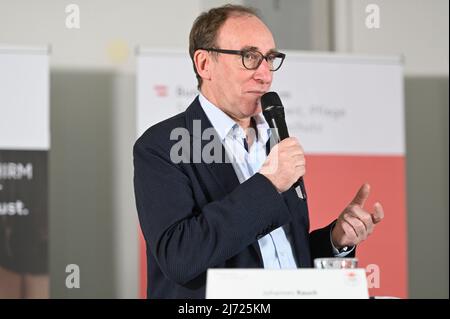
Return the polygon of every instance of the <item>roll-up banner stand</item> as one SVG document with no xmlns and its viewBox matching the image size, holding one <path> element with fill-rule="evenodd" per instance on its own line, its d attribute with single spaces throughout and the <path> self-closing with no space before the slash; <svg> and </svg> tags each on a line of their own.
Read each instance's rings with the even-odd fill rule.
<svg viewBox="0 0 450 319">
<path fill-rule="evenodd" d="M 49 47 L 32 48 L 0 46 L 0 297 L 25 298 L 49 298 L 48 259 L 48 154 L 50 146 L 49 111 Z"/>
<path fill-rule="evenodd" d="M 274 74 L 272 90 L 278 92 L 284 105 L 290 134 L 297 137 L 305 150 L 307 162 L 307 173 L 304 179 L 308 190 L 311 230 L 324 226 L 337 217 L 353 198 L 361 185 L 367 181 L 371 187 L 371 193 L 364 207 L 373 212 L 374 202 L 379 201 L 384 207 L 385 217 L 368 240 L 358 246 L 357 251 L 359 266 L 366 269 L 369 291 L 371 296 L 386 296 L 407 297 L 407 255 L 405 165 L 405 143 L 403 65 L 401 57 L 360 56 L 318 53 L 291 52 L 287 52 L 287 57 L 282 68 Z M 137 137 L 150 126 L 185 110 L 198 93 L 192 63 L 186 51 L 146 50 L 141 48 L 138 52 L 137 75 Z M 146 284 L 145 243 L 141 240 L 141 296 L 144 297 Z"/>
</svg>

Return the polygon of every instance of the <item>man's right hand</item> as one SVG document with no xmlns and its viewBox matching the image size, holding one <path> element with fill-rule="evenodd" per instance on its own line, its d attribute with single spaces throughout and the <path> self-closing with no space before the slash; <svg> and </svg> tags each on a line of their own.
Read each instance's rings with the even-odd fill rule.
<svg viewBox="0 0 450 319">
<path fill-rule="evenodd" d="M 303 149 L 296 137 L 289 137 L 274 146 L 270 152 L 266 160 L 262 166 L 259 172 L 261 174 L 268 178 L 280 193 L 286 191 L 297 181 L 304 175 L 306 170 L 305 165 L 305 158 Z"/>
</svg>

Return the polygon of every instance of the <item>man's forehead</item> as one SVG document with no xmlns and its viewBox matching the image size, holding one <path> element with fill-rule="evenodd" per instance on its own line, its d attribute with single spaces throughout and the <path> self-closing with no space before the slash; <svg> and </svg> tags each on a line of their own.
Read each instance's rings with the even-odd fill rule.
<svg viewBox="0 0 450 319">
<path fill-rule="evenodd" d="M 258 17 L 252 16 L 235 16 L 233 17 L 229 17 L 222 26 L 219 31 L 217 40 L 218 44 L 234 45 L 234 49 L 242 49 L 251 48 L 262 51 L 263 50 L 268 51 L 275 50 L 275 43 L 271 32 L 268 28 Z"/>
</svg>

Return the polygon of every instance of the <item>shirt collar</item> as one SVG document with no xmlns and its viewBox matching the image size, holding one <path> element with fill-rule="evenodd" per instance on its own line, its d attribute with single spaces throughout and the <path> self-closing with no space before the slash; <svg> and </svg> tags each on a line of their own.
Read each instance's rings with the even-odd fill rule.
<svg viewBox="0 0 450 319">
<path fill-rule="evenodd" d="M 202 93 L 199 93 L 199 101 L 202 108 L 206 114 L 212 125 L 217 132 L 222 142 L 223 142 L 230 133 L 234 132 L 240 135 L 245 136 L 243 130 L 236 122 L 220 109 L 209 101 Z M 270 128 L 264 117 L 261 112 L 256 115 L 252 117 L 255 121 L 258 134 L 258 139 L 265 144 L 268 140 L 270 136 L 271 132 Z"/>
<path fill-rule="evenodd" d="M 232 119 L 225 113 L 213 104 L 208 100 L 200 92 L 199 97 L 199 101 L 203 109 L 215 130 L 216 130 L 222 142 L 229 133 L 235 127 L 233 126 L 238 126 L 236 122 Z"/>
</svg>

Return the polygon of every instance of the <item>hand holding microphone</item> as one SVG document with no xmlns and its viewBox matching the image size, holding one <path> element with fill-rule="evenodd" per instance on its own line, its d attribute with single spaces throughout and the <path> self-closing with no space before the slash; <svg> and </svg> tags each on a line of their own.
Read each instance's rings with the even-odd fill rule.
<svg viewBox="0 0 450 319">
<path fill-rule="evenodd" d="M 261 168 L 260 173 L 270 180 L 279 192 L 285 192 L 305 174 L 305 158 L 303 149 L 295 137 L 290 137 L 285 139 L 273 147 Z"/>
<path fill-rule="evenodd" d="M 306 200 L 306 191 L 304 186 L 303 177 L 306 171 L 305 164 L 305 158 L 303 149 L 298 141 L 295 137 L 290 137 L 286 125 L 283 106 L 277 93 L 273 92 L 267 92 L 261 98 L 261 104 L 263 111 L 263 115 L 271 128 L 275 139 L 279 143 L 273 147 L 261 169 L 260 173 L 269 179 L 279 192 L 284 192 L 293 186 L 302 197 Z"/>
</svg>

